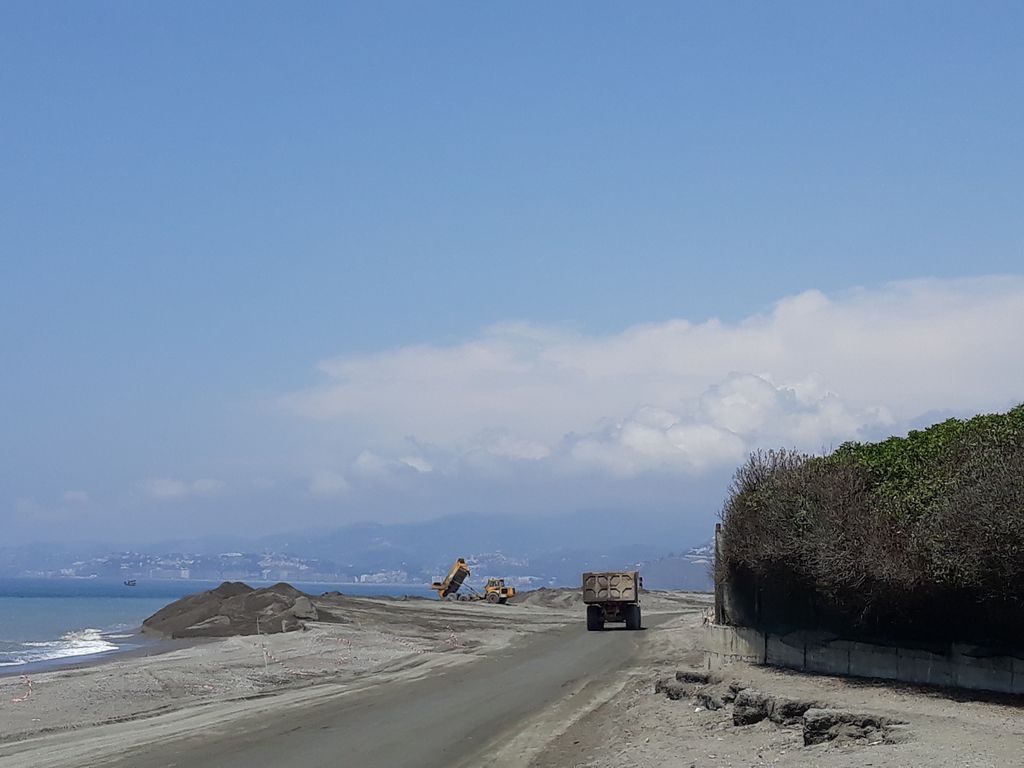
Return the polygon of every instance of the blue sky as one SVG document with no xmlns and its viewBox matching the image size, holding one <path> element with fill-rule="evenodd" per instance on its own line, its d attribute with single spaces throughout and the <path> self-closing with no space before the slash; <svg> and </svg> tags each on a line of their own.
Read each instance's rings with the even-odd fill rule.
<svg viewBox="0 0 1024 768">
<path fill-rule="evenodd" d="M 495 496 L 553 511 L 594 501 L 583 489 L 611 483 L 599 497 L 632 499 L 640 486 L 661 488 L 645 502 L 662 511 L 697 484 L 713 499 L 739 448 L 788 440 L 811 447 L 898 429 L 924 413 L 1002 407 L 1015 399 L 1012 388 L 966 378 L 959 389 L 877 391 L 856 375 L 872 366 L 821 358 L 779 312 L 793 307 L 831 332 L 815 342 L 833 347 L 880 333 L 928 349 L 937 337 L 916 337 L 953 316 L 964 337 L 929 359 L 956 367 L 1016 322 L 1024 251 L 1024 57 L 1020 3 L 643 3 L 451 3 L 177 4 L 9 2 L 0 9 L 0 398 L 2 402 L 0 524 L 22 538 L 46 536 L 55 524 L 109 531 L 129 513 L 141 534 L 190 515 L 215 529 L 249 515 L 271 529 L 273 515 L 287 507 L 297 524 L 422 515 L 488 505 Z M 761 322 L 781 356 L 745 366 L 754 353 L 663 370 L 647 363 L 681 353 L 714 359 L 721 337 L 692 346 L 671 332 L 682 319 L 699 326 L 715 317 L 730 333 Z M 834 395 L 847 411 L 816 428 L 744 423 L 720 411 L 760 400 L 745 375 L 771 384 L 779 400 L 830 412 Z M 625 441 L 635 419 L 665 425 L 680 456 L 717 455 L 716 461 L 608 459 L 608 440 Z M 580 365 L 635 342 L 652 350 L 631 368 Z M 858 311 L 905 324 L 906 333 L 883 331 Z M 1012 377 L 1020 371 L 985 356 L 972 364 Z M 483 468 L 469 459 L 482 451 L 511 463 Z M 877 358 L 878 371 L 903 356 L 898 347 Z"/>
</svg>

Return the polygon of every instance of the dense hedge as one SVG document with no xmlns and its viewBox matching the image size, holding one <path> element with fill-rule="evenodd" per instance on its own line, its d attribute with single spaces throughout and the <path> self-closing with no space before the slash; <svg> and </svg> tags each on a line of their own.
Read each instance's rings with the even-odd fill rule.
<svg viewBox="0 0 1024 768">
<path fill-rule="evenodd" d="M 938 641 L 959 640 L 1024 647 L 1024 404 L 1004 414 L 978 416 L 969 420 L 951 419 L 924 430 L 872 444 L 846 443 L 830 455 L 815 457 L 784 450 L 754 453 L 737 471 L 723 512 L 723 550 L 716 576 L 732 584 L 745 623 L 827 629 L 873 637 L 908 637 Z"/>
</svg>

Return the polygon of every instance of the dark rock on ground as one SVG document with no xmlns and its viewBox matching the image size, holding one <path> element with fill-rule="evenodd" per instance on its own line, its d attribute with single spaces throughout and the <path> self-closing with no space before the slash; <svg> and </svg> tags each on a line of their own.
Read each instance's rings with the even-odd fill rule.
<svg viewBox="0 0 1024 768">
<path fill-rule="evenodd" d="M 749 725 L 768 719 L 780 725 L 793 725 L 799 723 L 804 713 L 810 709 L 821 705 L 815 701 L 798 700 L 773 696 L 749 689 L 743 689 L 738 692 L 734 701 L 733 718 L 734 725 Z"/>
<path fill-rule="evenodd" d="M 726 706 L 727 702 L 723 699 L 721 691 L 711 688 L 703 689 L 697 692 L 695 698 L 697 703 L 709 710 L 716 711 L 722 709 Z"/>
<path fill-rule="evenodd" d="M 737 694 L 733 707 L 733 724 L 737 726 L 751 725 L 767 718 L 769 713 L 771 698 L 765 694 L 751 689 L 745 689 Z"/>
<path fill-rule="evenodd" d="M 678 670 L 675 674 L 675 679 L 681 683 L 705 685 L 719 683 L 720 679 L 717 675 L 707 672 L 695 670 Z"/>
<path fill-rule="evenodd" d="M 798 700 L 776 697 L 771 702 L 768 716 L 771 721 L 781 725 L 792 725 L 800 723 L 805 712 L 812 708 L 822 706 L 819 702 L 804 700 Z"/>
<path fill-rule="evenodd" d="M 680 682 L 674 678 L 662 678 L 656 681 L 654 691 L 656 693 L 663 693 L 671 700 L 679 700 L 691 694 L 692 686 Z"/>
<path fill-rule="evenodd" d="M 812 745 L 837 740 L 842 741 L 867 739 L 883 741 L 888 739 L 893 726 L 898 726 L 904 723 L 883 716 L 822 708 L 810 708 L 803 714 L 803 737 L 805 745 Z"/>
<path fill-rule="evenodd" d="M 698 705 L 710 710 L 721 710 L 734 701 L 738 692 L 744 689 L 746 685 L 733 681 L 725 683 L 717 674 L 698 670 L 678 670 L 673 678 L 662 678 L 655 683 L 655 693 L 665 693 L 668 699 L 677 700 L 691 697 Z"/>
<path fill-rule="evenodd" d="M 734 701 L 739 693 L 747 688 L 748 686 L 742 683 L 736 681 L 732 681 L 727 684 L 727 689 L 723 694 L 723 701 L 730 703 Z"/>
</svg>

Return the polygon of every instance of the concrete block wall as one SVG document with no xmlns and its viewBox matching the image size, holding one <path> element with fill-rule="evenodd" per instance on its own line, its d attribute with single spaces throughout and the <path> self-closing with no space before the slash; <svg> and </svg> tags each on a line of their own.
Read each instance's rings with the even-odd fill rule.
<svg viewBox="0 0 1024 768">
<path fill-rule="evenodd" d="M 1019 692 L 1024 684 L 1024 680 L 1020 680 L 1015 691 L 1014 678 L 1014 661 L 1019 667 L 1024 668 L 1024 661 L 1008 657 L 979 656 L 972 648 L 965 646 L 953 646 L 951 657 L 953 661 L 952 675 L 954 684 L 959 687 L 998 691 L 1005 693 Z"/>
<path fill-rule="evenodd" d="M 805 669 L 806 644 L 801 636 L 797 634 L 783 635 L 771 635 L 767 636 L 766 653 L 766 661 L 767 665 L 796 669 Z"/>
<path fill-rule="evenodd" d="M 1012 670 L 1011 693 L 1016 694 L 1024 695 L 1024 659 L 1014 657 L 1012 660 Z"/>
<path fill-rule="evenodd" d="M 807 643 L 805 657 L 805 671 L 831 675 L 846 676 L 850 675 L 850 653 L 853 643 L 845 640 L 832 640 L 824 642 Z"/>
<path fill-rule="evenodd" d="M 767 634 L 748 627 L 709 625 L 705 634 L 705 656 L 707 669 L 717 669 L 737 661 L 775 666 L 816 673 L 897 680 L 911 683 L 1019 694 L 1024 695 L 1024 658 L 988 655 L 970 646 L 951 646 L 947 653 L 850 641 L 813 633 L 799 632 L 782 635 Z"/>
<path fill-rule="evenodd" d="M 852 642 L 849 647 L 850 663 L 850 674 L 854 676 L 879 678 L 899 680 L 898 648 L 858 642 Z"/>
<path fill-rule="evenodd" d="M 705 666 L 710 670 L 715 670 L 737 661 L 756 664 L 764 664 L 766 660 L 765 653 L 765 635 L 757 630 L 745 627 L 736 627 L 712 624 L 705 628 Z"/>
<path fill-rule="evenodd" d="M 896 661 L 897 665 L 897 679 L 911 683 L 944 686 L 949 687 L 958 685 L 955 675 L 956 667 L 955 661 L 948 656 L 915 649 L 898 648 Z M 981 689 L 987 689 L 983 686 L 967 685 L 962 687 Z"/>
</svg>

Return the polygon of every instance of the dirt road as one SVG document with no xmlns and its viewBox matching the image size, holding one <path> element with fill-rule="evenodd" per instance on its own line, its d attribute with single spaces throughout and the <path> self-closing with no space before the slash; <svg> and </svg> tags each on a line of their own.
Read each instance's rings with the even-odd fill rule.
<svg viewBox="0 0 1024 768">
<path fill-rule="evenodd" d="M 523 731 L 524 723 L 551 706 L 580 695 L 587 687 L 592 700 L 601 696 L 592 681 L 614 681 L 614 671 L 630 661 L 644 633 L 620 631 L 587 634 L 582 624 L 534 636 L 497 658 L 484 657 L 472 663 L 410 681 L 380 686 L 279 715 L 270 721 L 262 714 L 175 741 L 125 754 L 121 760 L 107 765 L 147 768 L 190 766 L 194 768 L 250 768 L 254 765 L 323 766 L 379 766 L 419 768 L 488 764 L 481 756 L 493 743 L 505 741 L 511 733 Z M 586 709 L 586 693 L 579 702 Z"/>
<path fill-rule="evenodd" d="M 0 749 L 0 766 L 116 766 L 136 768 L 241 768 L 256 765 L 317 766 L 374 766 L 430 768 L 434 766 L 525 766 L 553 737 L 619 692 L 630 664 L 653 631 L 631 632 L 616 628 L 602 633 L 589 633 L 575 610 L 569 623 L 523 635 L 504 648 L 462 658 L 462 663 L 435 665 L 432 659 L 405 661 L 405 667 L 384 671 L 356 686 L 312 686 L 244 700 L 192 707 L 154 717 L 91 727 L 82 731 L 48 734 Z M 645 617 L 645 625 L 655 627 L 678 612 Z"/>
</svg>

